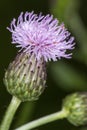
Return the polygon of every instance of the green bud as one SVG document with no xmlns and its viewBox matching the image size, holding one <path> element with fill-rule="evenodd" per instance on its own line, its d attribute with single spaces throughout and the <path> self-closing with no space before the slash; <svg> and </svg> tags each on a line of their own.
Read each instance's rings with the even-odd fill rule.
<svg viewBox="0 0 87 130">
<path fill-rule="evenodd" d="M 82 93 L 81 92 L 79 93 L 75 93 L 68 96 L 64 99 L 63 104 L 63 108 L 67 110 L 69 113 L 67 117 L 68 121 L 75 125 L 76 126 L 84 125 L 87 124 L 87 93 L 86 92 Z"/>
<path fill-rule="evenodd" d="M 18 98 L 22 101 L 28 101 L 37 100 L 40 95 L 41 95 L 45 88 L 46 78 L 46 68 L 45 63 L 43 59 L 43 57 L 41 60 L 37 61 L 36 56 L 35 58 L 34 54 L 29 55 L 29 54 L 23 52 L 19 54 L 18 54 L 14 61 L 11 63 L 10 64 L 5 74 L 4 82 L 6 86 L 9 93 L 17 97 Z"/>
</svg>

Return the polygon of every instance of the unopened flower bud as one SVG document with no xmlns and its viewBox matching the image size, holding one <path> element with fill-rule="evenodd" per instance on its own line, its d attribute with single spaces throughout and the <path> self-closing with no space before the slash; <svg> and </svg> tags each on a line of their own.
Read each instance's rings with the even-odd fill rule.
<svg viewBox="0 0 87 130">
<path fill-rule="evenodd" d="M 14 61 L 11 63 L 10 64 L 5 74 L 4 82 L 6 86 L 8 91 L 13 95 L 17 97 L 22 101 L 26 101 L 37 100 L 38 98 L 41 94 L 45 88 L 46 78 L 46 72 L 45 63 L 42 57 L 41 61 L 40 59 L 38 62 L 34 54 L 32 54 L 30 55 L 24 52 L 23 52 L 19 54 L 18 54 Z"/>
<path fill-rule="evenodd" d="M 85 91 L 84 93 L 80 92 L 81 93 L 75 93 L 68 96 L 64 99 L 63 104 L 63 108 L 65 108 L 69 113 L 67 117 L 68 121 L 69 121 L 73 124 L 77 126 L 82 125 L 83 125 L 87 124 L 87 94 Z"/>
</svg>

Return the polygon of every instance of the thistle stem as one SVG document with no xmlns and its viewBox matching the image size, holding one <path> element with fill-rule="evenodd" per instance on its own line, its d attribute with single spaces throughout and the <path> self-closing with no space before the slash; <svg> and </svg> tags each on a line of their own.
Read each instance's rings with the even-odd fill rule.
<svg viewBox="0 0 87 130">
<path fill-rule="evenodd" d="M 13 96 L 11 101 L 8 107 L 4 117 L 0 126 L 0 130 L 9 130 L 9 128 L 13 119 L 15 113 L 21 102 L 19 99 L 14 96 Z"/>
<path fill-rule="evenodd" d="M 29 130 L 36 127 L 46 124 L 59 119 L 63 119 L 63 118 L 67 117 L 68 113 L 66 110 L 62 110 L 62 111 L 54 113 L 44 117 L 38 119 L 34 121 L 32 121 L 14 130 Z"/>
</svg>

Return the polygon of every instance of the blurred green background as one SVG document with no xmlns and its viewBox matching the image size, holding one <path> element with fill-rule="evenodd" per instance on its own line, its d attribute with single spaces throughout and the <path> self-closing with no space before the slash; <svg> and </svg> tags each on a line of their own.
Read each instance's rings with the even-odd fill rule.
<svg viewBox="0 0 87 130">
<path fill-rule="evenodd" d="M 61 59 L 60 61 L 54 62 L 50 62 L 47 67 L 47 86 L 48 86 L 43 94 L 41 95 L 39 100 L 35 102 L 28 102 L 22 103 L 16 114 L 13 122 L 11 128 L 11 130 L 23 124 L 32 120 L 40 117 L 57 111 L 61 109 L 61 106 L 62 100 L 67 94 L 78 91 L 87 91 L 87 28 L 87 0 L 9 0 L 3 1 L 5 0 L 0 0 L 0 122 L 8 105 L 11 99 L 11 95 L 7 92 L 3 82 L 4 73 L 10 62 L 13 60 L 17 53 L 17 50 L 14 45 L 11 44 L 11 36 L 10 32 L 5 28 L 10 25 L 11 20 L 15 17 L 17 18 L 22 10 L 23 12 L 27 11 L 31 11 L 34 10 L 36 14 L 37 13 L 42 12 L 43 14 L 47 14 L 48 13 L 52 14 L 59 19 L 60 22 L 64 22 L 66 26 L 71 32 L 75 37 L 76 46 L 74 51 L 73 52 L 73 58 L 69 60 L 65 59 Z M 53 122 L 35 129 L 36 130 L 64 130 L 87 130 L 87 126 L 77 127 L 76 127 L 71 124 L 65 119 L 64 120 Z"/>
</svg>

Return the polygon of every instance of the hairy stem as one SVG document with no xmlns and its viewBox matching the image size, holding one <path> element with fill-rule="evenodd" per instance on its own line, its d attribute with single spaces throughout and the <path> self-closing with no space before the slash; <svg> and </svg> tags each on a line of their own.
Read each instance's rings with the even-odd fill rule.
<svg viewBox="0 0 87 130">
<path fill-rule="evenodd" d="M 29 130 L 36 127 L 46 124 L 59 119 L 63 119 L 63 118 L 67 117 L 68 113 L 66 110 L 62 110 L 62 111 L 54 113 L 55 114 L 51 114 L 47 116 L 40 118 L 34 121 L 28 123 L 14 130 Z"/>
<path fill-rule="evenodd" d="M 4 117 L 0 126 L 0 130 L 9 130 L 9 128 L 13 119 L 15 113 L 21 102 L 19 99 L 13 96 L 11 101 L 8 107 Z"/>
</svg>

